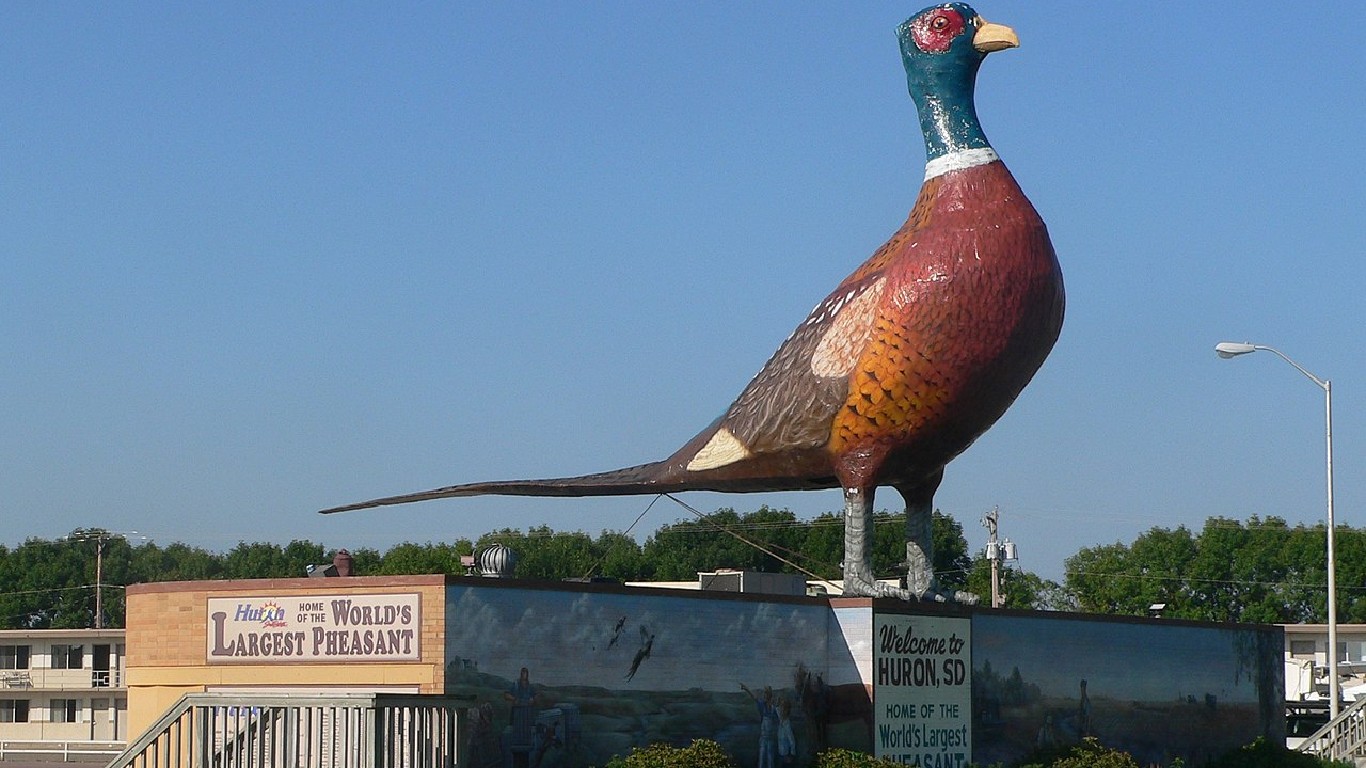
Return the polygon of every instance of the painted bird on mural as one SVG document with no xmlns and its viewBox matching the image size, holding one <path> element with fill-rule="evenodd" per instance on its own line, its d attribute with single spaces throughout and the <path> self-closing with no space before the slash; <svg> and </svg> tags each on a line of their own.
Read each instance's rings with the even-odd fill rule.
<svg viewBox="0 0 1366 768">
<path fill-rule="evenodd" d="M 623 628 L 627 618 L 624 614 L 618 620 L 615 624 L 612 635 L 607 645 L 607 649 L 609 650 L 617 644 L 620 639 Z"/>
<path fill-rule="evenodd" d="M 803 320 L 723 415 L 666 460 L 580 477 L 464 484 L 337 507 L 332 512 L 440 498 L 477 495 L 570 496 L 653 494 L 695 490 L 746 492 L 839 488 L 843 490 L 845 521 L 845 594 L 971 602 L 973 596 L 941 590 L 932 573 L 931 504 L 947 463 L 967 448 L 1004 413 L 1044 361 L 1060 332 L 1065 305 L 1060 269 L 1044 223 L 986 139 L 975 110 L 974 89 L 978 68 L 988 54 L 1019 45 L 1011 28 L 987 22 L 966 4 L 950 3 L 924 10 L 897 28 L 910 94 L 916 103 L 927 154 L 924 182 L 906 223 Z M 906 502 L 907 589 L 893 588 L 876 581 L 870 559 L 874 490 L 881 485 L 894 487 Z"/>
<path fill-rule="evenodd" d="M 655 638 L 655 635 L 651 634 L 643 624 L 639 627 L 641 646 L 634 656 L 628 672 L 625 677 L 625 681 L 631 681 L 638 671 L 642 662 L 650 656 Z"/>
</svg>

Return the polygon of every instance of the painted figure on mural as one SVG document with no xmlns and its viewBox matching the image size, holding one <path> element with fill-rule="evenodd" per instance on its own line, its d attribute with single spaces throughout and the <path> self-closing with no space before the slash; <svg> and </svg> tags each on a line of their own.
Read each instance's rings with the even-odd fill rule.
<svg viewBox="0 0 1366 768">
<path fill-rule="evenodd" d="M 793 682 L 797 699 L 801 705 L 809 738 L 809 751 L 816 754 L 829 746 L 830 726 L 841 723 L 860 722 L 871 740 L 872 735 L 873 719 L 872 703 L 868 691 L 862 683 L 831 685 L 826 683 L 821 673 L 813 673 L 800 661 L 795 667 Z"/>
<path fill-rule="evenodd" d="M 778 756 L 781 764 L 785 766 L 793 765 L 796 758 L 796 741 L 791 720 L 791 703 L 786 696 L 780 696 L 778 708 L 778 729 L 777 740 Z"/>
<path fill-rule="evenodd" d="M 1037 734 L 1035 746 L 1041 750 L 1046 750 L 1055 748 L 1061 745 L 1062 740 L 1057 728 L 1052 713 L 1045 715 L 1044 721 Z"/>
<path fill-rule="evenodd" d="M 1084 738 L 1095 735 L 1093 731 L 1092 714 L 1092 704 L 1087 691 L 1087 681 L 1083 678 L 1080 682 L 1080 689 L 1076 723 L 1078 738 Z"/>
<path fill-rule="evenodd" d="M 521 667 L 518 680 L 505 692 L 504 697 L 511 704 L 514 709 L 518 707 L 531 707 L 536 704 L 537 694 L 536 687 L 530 682 L 528 667 Z"/>
<path fill-rule="evenodd" d="M 830 698 L 829 691 L 820 672 L 813 674 L 800 662 L 795 666 L 794 683 L 797 696 L 804 713 L 811 751 L 818 752 L 826 748 L 829 717 L 830 713 Z"/>
<path fill-rule="evenodd" d="M 536 708 L 538 693 L 536 687 L 531 683 L 528 668 L 524 666 L 520 670 L 519 677 L 504 693 L 504 699 L 510 703 L 510 724 L 504 735 L 504 746 L 509 765 L 518 768 L 532 765 L 532 751 L 536 744 Z"/>
<path fill-rule="evenodd" d="M 492 703 L 484 702 L 476 708 L 468 709 L 469 729 L 467 756 L 469 764 L 475 768 L 492 768 L 501 762 L 501 750 L 494 727 L 494 708 Z"/>
<path fill-rule="evenodd" d="M 779 715 L 771 685 L 764 687 L 762 694 L 757 694 L 741 682 L 741 689 L 754 700 L 760 719 L 760 730 L 758 768 L 775 768 L 775 758 L 778 742 Z"/>
</svg>

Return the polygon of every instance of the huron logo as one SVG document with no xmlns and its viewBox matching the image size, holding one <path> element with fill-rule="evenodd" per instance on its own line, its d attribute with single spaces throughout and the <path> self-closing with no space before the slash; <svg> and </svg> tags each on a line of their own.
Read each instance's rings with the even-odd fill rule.
<svg viewBox="0 0 1366 768">
<path fill-rule="evenodd" d="M 286 626 L 286 614 L 284 608 L 273 602 L 267 602 L 258 606 L 247 603 L 238 604 L 235 614 L 235 621 L 244 622 L 260 622 L 263 627 L 281 627 Z"/>
</svg>

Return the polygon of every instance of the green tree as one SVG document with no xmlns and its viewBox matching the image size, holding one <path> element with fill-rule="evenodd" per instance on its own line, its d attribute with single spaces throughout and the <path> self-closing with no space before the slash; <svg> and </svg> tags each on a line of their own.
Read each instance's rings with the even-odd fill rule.
<svg viewBox="0 0 1366 768">
<path fill-rule="evenodd" d="M 944 514 L 938 510 L 934 510 L 932 536 L 934 547 L 934 568 L 942 586 L 957 589 L 967 589 L 969 576 L 974 567 L 973 560 L 969 553 L 969 547 L 961 525 L 953 518 Z M 904 520 L 904 514 L 900 518 Z"/>
<path fill-rule="evenodd" d="M 1336 574 L 1339 621 L 1366 624 L 1366 583 L 1366 530 L 1337 526 L 1335 530 L 1336 563 L 1337 569 Z M 1295 544 L 1302 562 L 1312 557 L 1306 552 L 1312 548 L 1316 560 L 1324 564 L 1322 582 L 1325 586 L 1324 591 L 1313 591 L 1305 598 L 1326 606 L 1326 530 L 1324 526 L 1314 526 Z M 1297 582 L 1318 584 L 1321 579 L 1298 577 Z"/>
<path fill-rule="evenodd" d="M 72 628 L 93 626 L 94 606 L 94 577 L 93 550 L 88 563 L 80 549 L 68 542 L 30 539 L 13 550 L 7 550 L 0 562 L 0 583 L 5 585 L 5 593 L 0 598 L 0 613 L 6 626 L 17 628 Z"/>
<path fill-rule="evenodd" d="M 352 553 L 355 572 L 360 575 L 462 574 L 464 570 L 460 558 L 472 554 L 474 550 L 472 543 L 465 539 L 461 539 L 452 544 L 443 543 L 431 544 L 402 543 L 390 548 L 376 564 L 372 566 L 373 570 L 362 570 L 360 561 L 356 560 L 356 553 Z"/>
<path fill-rule="evenodd" d="M 150 542 L 132 549 L 129 578 L 129 583 L 138 582 L 200 580 L 221 578 L 223 573 L 222 558 L 206 550 L 189 546 L 182 543 L 174 543 L 163 548 Z"/>
<path fill-rule="evenodd" d="M 283 549 L 278 545 L 262 542 L 240 542 L 223 556 L 223 574 L 226 578 L 235 579 L 265 578 L 283 576 L 284 566 Z"/>
<path fill-rule="evenodd" d="M 307 541 L 296 540 L 284 547 L 264 542 L 247 543 L 241 541 L 223 558 L 223 575 L 227 578 L 238 579 L 303 577 L 307 575 L 307 566 L 330 562 L 321 546 Z"/>
<path fill-rule="evenodd" d="M 1115 544 L 1084 548 L 1065 561 L 1067 586 L 1078 598 L 1079 607 L 1084 611 L 1109 614 L 1137 614 L 1140 600 L 1135 601 L 1130 590 L 1131 582 L 1137 581 L 1138 575 L 1133 572 L 1129 548 L 1120 542 Z"/>
<path fill-rule="evenodd" d="M 668 581 L 696 579 L 696 574 L 725 567 L 770 572 L 801 572 L 827 579 L 842 578 L 843 514 L 826 513 L 803 523 L 790 510 L 765 507 L 743 516 L 726 507 L 699 521 L 682 521 L 659 529 L 643 547 L 643 558 L 655 579 Z M 936 509 L 932 521 L 935 572 L 943 586 L 958 589 L 964 588 L 972 563 L 961 525 Z M 875 573 L 892 576 L 905 573 L 905 514 L 885 512 L 875 513 L 871 556 Z"/>
<path fill-rule="evenodd" d="M 625 532 L 604 531 L 595 542 L 597 561 L 593 572 L 589 574 L 626 581 L 631 580 L 647 580 L 652 578 L 652 568 L 644 556 L 640 545 Z"/>
<path fill-rule="evenodd" d="M 1154 528 L 1143 534 L 1131 546 L 1120 543 L 1083 549 L 1066 561 L 1066 582 L 1082 610 L 1097 613 L 1144 615 L 1150 606 L 1157 603 L 1167 603 L 1169 616 L 1191 612 L 1193 596 L 1189 592 L 1192 575 L 1192 566 L 1199 552 L 1199 543 L 1184 526 L 1173 530 Z"/>
<path fill-rule="evenodd" d="M 1077 610 L 1077 605 L 1070 592 L 1055 582 L 1004 564 L 1000 570 L 1000 584 L 1004 608 L 1062 611 Z M 991 586 L 991 565 L 983 550 L 973 562 L 966 586 L 967 591 L 980 596 L 983 605 L 990 604 Z"/>
<path fill-rule="evenodd" d="M 547 526 L 531 527 L 525 534 L 518 530 L 504 529 L 486 534 L 479 539 L 475 548 L 480 551 L 496 543 L 506 545 L 517 554 L 516 574 L 519 578 L 556 580 L 581 577 L 591 571 L 596 559 L 591 538 L 584 532 L 555 532 Z"/>
<path fill-rule="evenodd" d="M 363 576 L 368 575 L 376 575 L 388 572 L 381 569 L 384 557 L 379 551 L 373 548 L 348 549 L 353 559 L 353 575 Z M 327 552 L 329 560 L 336 555 L 337 550 Z M 468 541 L 463 540 L 467 545 Z"/>
<path fill-rule="evenodd" d="M 643 550 L 644 558 L 653 564 L 655 579 L 665 581 L 683 581 L 696 579 L 697 573 L 725 568 L 762 570 L 767 556 L 736 536 L 758 541 L 765 541 L 764 532 L 778 525 L 790 526 L 796 520 L 790 511 L 762 508 L 743 517 L 730 508 L 719 509 L 704 519 L 693 521 L 680 521 L 662 528 L 646 541 Z"/>
<path fill-rule="evenodd" d="M 1166 603 L 1166 617 L 1218 621 L 1279 623 L 1322 622 L 1326 613 L 1326 577 L 1325 528 L 1287 525 L 1284 519 L 1252 517 L 1246 523 L 1223 517 L 1211 517 L 1197 536 L 1182 526 L 1174 530 L 1155 528 L 1141 535 L 1132 545 L 1116 544 L 1083 549 L 1066 561 L 1066 585 L 1082 610 L 1100 613 L 1142 615 L 1153 603 Z M 1366 571 L 1357 558 L 1366 557 L 1366 542 L 1358 532 L 1342 528 L 1337 538 L 1347 546 L 1338 548 L 1339 585 L 1362 584 Z M 1366 597 L 1360 587 L 1350 586 L 1339 590 L 1339 614 L 1350 622 L 1366 618 Z"/>
<path fill-rule="evenodd" d="M 282 551 L 282 559 L 283 577 L 303 577 L 308 575 L 308 566 L 323 566 L 332 562 L 332 557 L 327 554 L 321 545 L 306 541 L 294 540 L 284 547 Z"/>
</svg>

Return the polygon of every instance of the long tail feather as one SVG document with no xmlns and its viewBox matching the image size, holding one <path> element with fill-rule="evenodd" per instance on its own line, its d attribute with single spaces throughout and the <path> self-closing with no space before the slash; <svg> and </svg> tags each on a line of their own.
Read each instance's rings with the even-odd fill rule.
<svg viewBox="0 0 1366 768">
<path fill-rule="evenodd" d="M 321 514 L 327 514 L 444 498 L 489 495 L 552 497 L 574 497 L 657 494 L 686 490 L 688 484 L 679 482 L 660 482 L 656 480 L 662 461 L 638 466 L 582 476 L 549 479 L 482 482 L 449 486 L 426 491 L 380 498 L 321 510 Z"/>
</svg>

